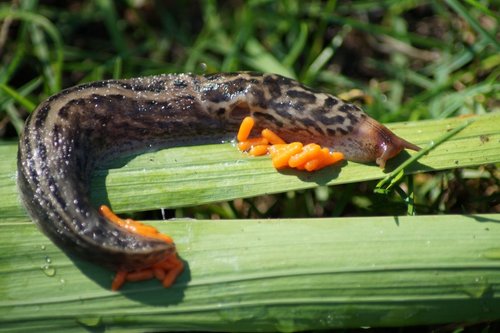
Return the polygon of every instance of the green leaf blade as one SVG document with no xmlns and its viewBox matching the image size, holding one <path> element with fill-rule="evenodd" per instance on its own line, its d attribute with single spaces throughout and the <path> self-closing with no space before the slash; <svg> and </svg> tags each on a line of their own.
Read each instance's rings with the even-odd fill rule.
<svg viewBox="0 0 500 333">
<path fill-rule="evenodd" d="M 8 237 L 23 228 L 26 240 L 17 245 L 18 258 L 0 254 L 3 284 L 9 292 L 0 303 L 2 328 L 8 329 L 21 320 L 44 326 L 51 322 L 57 325 L 78 327 L 77 321 L 92 322 L 111 328 L 123 325 L 130 329 L 162 329 L 166 330 L 195 329 L 235 330 L 239 331 L 317 329 L 344 327 L 404 325 L 434 322 L 459 321 L 462 315 L 479 320 L 495 319 L 500 308 L 500 262 L 485 255 L 496 246 L 500 228 L 500 215 L 473 216 L 383 217 L 361 218 L 275 220 L 187 221 L 156 222 L 152 224 L 176 238 L 179 252 L 188 265 L 186 271 L 171 289 L 164 289 L 155 281 L 126 285 L 120 293 L 107 290 L 112 276 L 111 272 L 77 260 L 75 264 L 38 233 L 33 225 L 2 226 L 2 243 L 8 242 Z M 53 276 L 46 275 L 37 265 L 45 262 L 49 256 L 56 272 Z M 20 271 L 15 264 L 21 256 L 27 256 L 33 262 Z"/>
</svg>

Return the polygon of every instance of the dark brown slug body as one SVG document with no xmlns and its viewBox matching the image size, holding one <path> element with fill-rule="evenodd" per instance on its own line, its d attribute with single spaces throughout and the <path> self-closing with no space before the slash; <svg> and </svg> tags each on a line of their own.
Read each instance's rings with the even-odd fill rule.
<svg viewBox="0 0 500 333">
<path fill-rule="evenodd" d="M 116 269 L 137 269 L 149 266 L 175 251 L 173 245 L 129 232 L 109 222 L 91 206 L 89 195 L 90 175 L 96 163 L 119 153 L 133 151 L 153 146 L 159 148 L 198 138 L 215 142 L 235 134 L 243 118 L 251 114 L 259 128 L 271 128 L 287 141 L 315 142 L 344 153 L 348 160 L 367 162 L 376 161 L 382 168 L 387 160 L 406 148 L 418 150 L 416 146 L 396 136 L 385 127 L 369 117 L 356 106 L 324 93 L 316 92 L 292 80 L 273 74 L 233 73 L 198 76 L 189 74 L 165 75 L 127 80 L 116 80 L 96 82 L 67 89 L 53 96 L 39 106 L 28 120 L 19 144 L 18 163 L 18 183 L 22 200 L 28 212 L 43 232 L 59 246 L 83 257 Z"/>
</svg>

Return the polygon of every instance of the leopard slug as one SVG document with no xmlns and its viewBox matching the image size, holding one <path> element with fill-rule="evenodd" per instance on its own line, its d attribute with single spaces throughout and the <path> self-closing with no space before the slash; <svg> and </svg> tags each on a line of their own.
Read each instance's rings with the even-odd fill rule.
<svg viewBox="0 0 500 333">
<path fill-rule="evenodd" d="M 152 265 L 175 251 L 175 245 L 133 233 L 109 222 L 91 205 L 89 193 L 90 176 L 96 164 L 119 154 L 143 150 L 152 146 L 158 149 L 199 140 L 215 142 L 234 136 L 243 118 L 249 115 L 256 120 L 257 127 L 273 129 L 286 141 L 314 142 L 343 153 L 348 160 L 363 162 L 375 162 L 383 168 L 386 161 L 406 148 L 418 151 L 418 147 L 400 138 L 366 114 L 359 108 L 330 95 L 312 90 L 291 79 L 272 74 L 259 74 L 243 72 L 198 76 L 190 74 L 171 74 L 125 80 L 100 81 L 66 89 L 43 102 L 30 116 L 20 139 L 18 155 L 18 184 L 22 200 L 30 216 L 42 231 L 62 249 L 114 269 L 136 269 Z"/>
</svg>

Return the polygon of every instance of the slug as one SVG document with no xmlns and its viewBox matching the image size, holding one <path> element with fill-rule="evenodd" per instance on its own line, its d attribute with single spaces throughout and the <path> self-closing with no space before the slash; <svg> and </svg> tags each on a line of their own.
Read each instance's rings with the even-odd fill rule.
<svg viewBox="0 0 500 333">
<path fill-rule="evenodd" d="M 119 271 L 132 271 L 152 266 L 175 253 L 175 245 L 160 238 L 142 234 L 113 223 L 91 205 L 89 191 L 91 173 L 97 164 L 118 154 L 196 142 L 216 142 L 234 136 L 243 118 L 252 116 L 261 129 L 268 128 L 278 133 L 287 142 L 300 141 L 306 143 L 314 142 L 343 153 L 346 159 L 359 162 L 375 162 L 380 166 L 405 148 L 419 150 L 417 146 L 404 140 L 367 115 L 358 107 L 333 96 L 310 89 L 295 81 L 278 75 L 243 72 L 198 76 L 191 74 L 173 74 L 123 80 L 100 81 L 69 88 L 47 99 L 29 117 L 19 142 L 18 159 L 18 184 L 22 201 L 32 219 L 45 234 L 57 245 L 68 252 Z"/>
</svg>

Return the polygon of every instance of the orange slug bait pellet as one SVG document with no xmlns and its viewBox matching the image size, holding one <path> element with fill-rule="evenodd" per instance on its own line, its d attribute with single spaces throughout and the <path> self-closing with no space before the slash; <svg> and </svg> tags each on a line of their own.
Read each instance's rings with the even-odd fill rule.
<svg viewBox="0 0 500 333">
<path fill-rule="evenodd" d="M 268 145 L 269 141 L 266 138 L 260 137 L 256 138 L 251 138 L 244 141 L 239 142 L 238 144 L 238 148 L 242 151 L 246 151 L 253 147 L 253 146 L 264 145 Z"/>
<path fill-rule="evenodd" d="M 246 141 L 253 127 L 255 122 L 253 118 L 251 117 L 245 117 L 242 122 L 239 129 L 237 136 L 237 140 L 241 142 L 242 141 Z"/>
<path fill-rule="evenodd" d="M 290 157 L 289 162 L 288 160 L 288 165 L 293 168 L 304 165 L 310 160 L 319 158 L 322 155 L 321 148 L 319 145 L 313 143 L 307 145 L 303 147 L 302 151 Z"/>
<path fill-rule="evenodd" d="M 131 232 L 143 235 L 149 237 L 153 238 L 160 239 L 168 243 L 173 243 L 173 239 L 167 235 L 160 233 L 157 229 L 153 227 L 139 222 L 131 219 L 122 219 L 113 213 L 109 207 L 105 205 L 101 205 L 99 208 L 99 213 L 104 217 L 110 221 L 127 230 Z"/>
<path fill-rule="evenodd" d="M 166 275 L 164 270 L 160 268 L 154 268 L 153 271 L 155 278 L 161 281 L 165 278 L 165 274 Z"/>
<path fill-rule="evenodd" d="M 302 151 L 303 144 L 299 142 L 293 142 L 295 143 L 291 143 L 286 147 L 278 151 L 272 159 L 273 166 L 277 169 L 280 169 L 288 166 L 288 162 L 291 157 L 292 156 Z"/>
<path fill-rule="evenodd" d="M 174 283 L 177 278 L 182 272 L 184 269 L 184 265 L 182 261 L 178 259 L 177 253 L 174 253 L 165 259 L 163 267 L 164 268 L 165 276 L 161 283 L 165 287 L 170 287 Z"/>
<path fill-rule="evenodd" d="M 266 145 L 257 145 L 252 147 L 248 152 L 249 155 L 256 156 L 261 156 L 267 154 L 268 152 L 269 145 L 265 144 Z"/>
<path fill-rule="evenodd" d="M 273 166 L 277 169 L 281 169 L 287 167 L 294 168 L 298 170 L 316 171 L 341 160 L 344 158 L 343 154 L 335 152 L 331 153 L 328 148 L 323 148 L 317 144 L 311 143 L 304 146 L 299 142 L 295 142 L 288 144 L 278 135 L 269 129 L 262 130 L 261 136 L 253 138 L 249 138 L 251 132 L 256 122 L 250 117 L 246 117 L 242 122 L 237 135 L 238 143 L 238 149 L 247 152 L 252 156 L 261 156 L 267 154 L 271 155 Z"/>
<path fill-rule="evenodd" d="M 289 146 L 287 145 L 289 144 L 274 144 L 276 145 L 271 145 L 268 149 L 269 154 L 273 157 L 277 154 L 282 150 Z"/>
<path fill-rule="evenodd" d="M 286 142 L 274 132 L 268 129 L 265 129 L 261 131 L 262 137 L 266 138 L 269 142 L 270 143 L 274 145 L 279 144 L 286 144 Z"/>
<path fill-rule="evenodd" d="M 320 150 L 322 154 L 320 158 L 313 159 L 307 162 L 304 166 L 307 171 L 314 171 L 319 170 L 329 165 L 331 165 L 340 161 L 344 159 L 344 155 L 343 154 L 339 152 L 335 152 L 331 153 L 327 148 L 324 148 Z"/>
<path fill-rule="evenodd" d="M 127 274 L 126 279 L 126 281 L 130 282 L 134 282 L 148 280 L 153 278 L 154 274 L 152 269 L 146 269 L 142 270 L 133 272 Z"/>
<path fill-rule="evenodd" d="M 112 282 L 111 289 L 115 291 L 121 288 L 125 282 L 136 282 L 155 278 L 161 281 L 163 286 L 170 286 L 183 271 L 184 265 L 181 260 L 177 257 L 177 253 L 173 252 L 172 254 L 168 255 L 162 260 L 149 267 L 137 270 L 128 271 L 126 270 L 118 270 Z M 99 209 L 99 213 L 108 220 L 122 228 L 126 229 L 130 232 L 161 240 L 172 245 L 173 241 L 171 237 L 161 233 L 154 227 L 141 223 L 132 219 L 123 219 L 114 214 L 108 206 L 102 205 Z"/>
<path fill-rule="evenodd" d="M 116 273 L 115 277 L 112 282 L 111 287 L 112 290 L 115 291 L 121 288 L 123 284 L 124 284 L 126 279 L 127 273 L 126 271 L 121 270 Z"/>
</svg>

